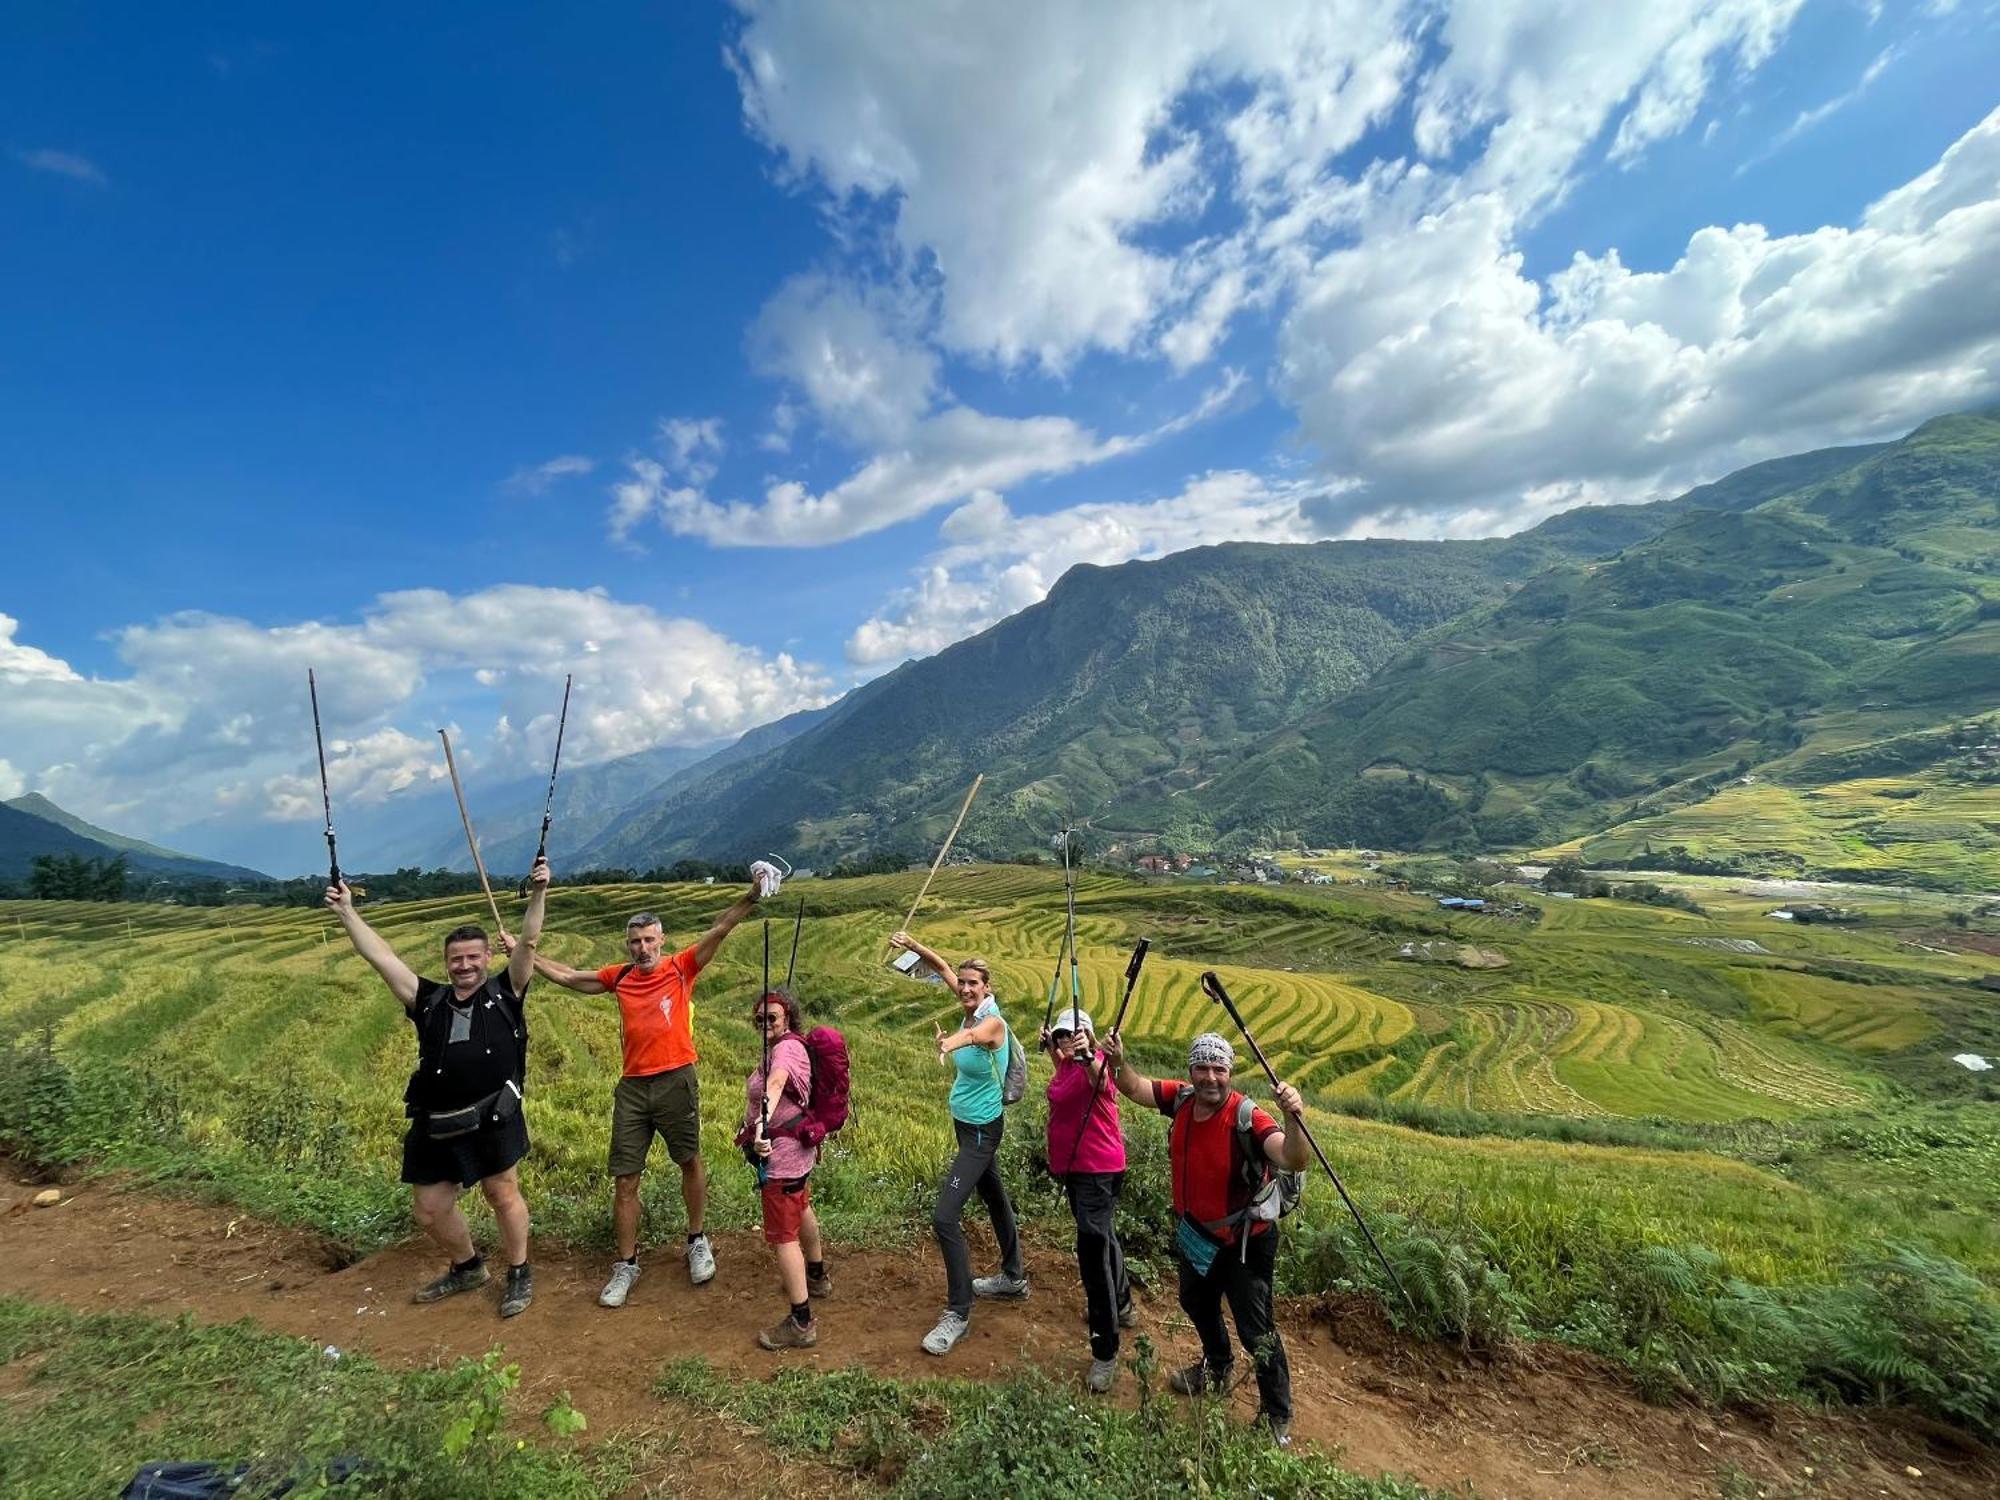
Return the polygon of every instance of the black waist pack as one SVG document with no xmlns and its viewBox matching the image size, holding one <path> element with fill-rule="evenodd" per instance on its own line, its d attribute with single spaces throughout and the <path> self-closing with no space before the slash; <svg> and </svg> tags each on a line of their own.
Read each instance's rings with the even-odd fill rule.
<svg viewBox="0 0 2000 1500">
<path fill-rule="evenodd" d="M 512 1118 L 520 1112 L 523 1097 L 517 1085 L 510 1079 L 500 1090 L 475 1104 L 448 1111 L 427 1111 L 422 1116 L 425 1133 L 431 1140 L 448 1140 L 471 1134 L 490 1124 L 497 1124 Z"/>
</svg>

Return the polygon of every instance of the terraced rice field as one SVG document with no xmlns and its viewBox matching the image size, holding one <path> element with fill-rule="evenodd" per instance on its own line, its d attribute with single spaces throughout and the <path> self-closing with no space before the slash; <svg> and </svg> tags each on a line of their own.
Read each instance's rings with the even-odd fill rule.
<svg viewBox="0 0 2000 1500">
<path fill-rule="evenodd" d="M 1766 968 L 1731 972 L 1730 979 L 1750 997 L 1754 1016 L 1780 1035 L 1816 1039 L 1850 1051 L 1862 1053 L 1892 1053 L 1917 1045 L 1938 1034 L 1938 1025 L 1924 1009 L 1924 991 L 1905 986 L 1853 984 L 1809 974 Z"/>
<path fill-rule="evenodd" d="M 1728 1121 L 1853 1108 L 1872 1098 L 1863 1059 L 1922 1045 L 1936 1033 L 1925 982 L 1859 984 L 1799 971 L 1814 945 L 1883 962 L 1908 946 L 1850 929 L 1793 929 L 1758 919 L 1750 903 L 1722 918 L 1618 902 L 1540 900 L 1539 926 L 1436 916 L 1430 902 L 1379 892 L 1256 892 L 1215 899 L 1196 887 L 1157 891 L 1092 874 L 1078 890 L 1082 1004 L 1105 1026 L 1117 1011 L 1129 946 L 1142 931 L 1155 939 L 1125 1029 L 1164 1057 L 1196 1031 L 1228 1026 L 1197 986 L 1203 968 L 1217 968 L 1280 1071 L 1309 1089 L 1514 1112 Z M 15 952 L 33 963 L 0 965 L 0 1035 L 54 1025 L 62 1043 L 220 1088 L 234 1077 L 276 1070 L 375 1098 L 395 1095 L 408 1064 L 406 1026 L 321 912 L 266 909 L 98 908 L 22 903 L 13 908 Z M 814 1010 L 867 1032 L 898 1057 L 925 1058 L 933 1025 L 956 1015 L 949 992 L 889 971 L 886 942 L 918 883 L 910 875 L 798 885 L 808 905 L 799 952 L 800 987 Z M 1064 917 L 1061 884 L 1049 871 L 1005 866 L 943 871 L 915 923 L 924 939 L 951 956 L 985 955 L 1016 1033 L 1031 1042 L 1056 976 L 1059 1004 L 1069 1003 L 1068 974 L 1054 975 Z M 659 913 L 675 941 L 691 941 L 734 893 L 724 887 L 626 887 L 558 892 L 544 949 L 561 961 L 591 966 L 618 961 L 624 917 L 643 906 Z M 543 987 L 533 1016 L 542 1101 L 591 1110 L 619 1060 L 615 1021 L 606 1004 Z M 716 1055 L 734 1064 L 750 1043 L 741 1015 L 760 977 L 761 937 L 754 922 L 734 936 L 697 993 L 699 1024 Z M 1483 975 L 1393 961 L 1400 937 L 1389 919 L 1508 952 L 1510 968 Z M 394 945 L 420 958 L 477 904 L 457 898 L 374 909 L 369 915 Z M 791 944 L 790 893 L 772 911 L 773 963 L 780 978 Z M 1774 945 L 1770 959 L 1739 951 L 1747 931 Z M 1926 954 L 1925 963 L 1963 968 L 1972 961 Z M 393 1135 L 395 1119 L 360 1130 Z"/>
<path fill-rule="evenodd" d="M 1801 971 L 1806 962 L 1859 962 L 1884 972 L 1908 944 L 1870 929 L 1784 929 L 1744 902 L 1713 918 L 1619 903 L 1545 901 L 1542 924 L 1440 916 L 1431 901 L 1379 891 L 1155 888 L 1093 874 L 1078 890 L 1083 1001 L 1104 1025 L 1116 1010 L 1130 946 L 1142 932 L 1155 942 L 1125 1027 L 1149 1068 L 1169 1069 L 1191 1033 L 1228 1024 L 1197 988 L 1205 967 L 1221 974 L 1281 1073 L 1328 1101 L 1362 1094 L 1517 1114 L 1652 1116 L 1690 1122 L 1772 1119 L 1871 1107 L 1881 1087 L 1869 1060 L 1936 1043 L 1931 1012 L 1944 983 L 1978 971 L 1976 957 L 1911 953 L 1906 980 L 1865 985 Z M 298 1157 L 281 1184 L 307 1221 L 396 1233 L 405 1212 L 394 1182 L 411 1041 L 406 1020 L 322 911 L 15 903 L 0 914 L 0 1041 L 49 1030 L 60 1053 L 122 1066 L 173 1091 L 190 1145 L 224 1177 L 272 1154 Z M 1533 1226 L 1537 1245 L 1562 1240 L 1586 1181 L 1597 1213 L 1625 1214 L 1648 1241 L 1709 1244 L 1758 1274 L 1829 1275 L 1855 1230 L 1818 1199 L 1750 1167 L 1709 1156 L 1502 1139 L 1448 1140 L 1316 1114 L 1315 1123 L 1350 1183 L 1376 1203 Z M 857 1064 L 855 1118 L 817 1174 L 815 1197 L 836 1236 L 920 1224 L 950 1139 L 931 1027 L 956 1021 L 955 997 L 888 969 L 886 936 L 902 919 L 920 876 L 800 884 L 772 909 L 773 977 L 783 977 L 797 895 L 806 897 L 798 982 L 810 1013 L 846 1028 Z M 547 1232 L 589 1242 L 607 1232 L 603 1172 L 607 1103 L 621 1060 L 612 1006 L 542 984 L 531 997 L 530 1126 L 535 1142 L 523 1183 Z M 1063 920 L 1061 882 L 1049 871 L 1004 867 L 944 871 L 913 925 L 948 956 L 986 955 L 1011 1022 L 1030 1043 L 1048 997 Z M 761 931 L 754 921 L 732 937 L 696 992 L 708 1155 L 717 1223 L 748 1223 L 754 1200 L 730 1144 L 741 1080 L 756 1047 L 745 1020 L 761 972 Z M 557 960 L 590 967 L 618 961 L 625 917 L 644 907 L 660 914 L 673 941 L 691 942 L 735 893 L 725 887 L 627 887 L 557 891 L 544 947 Z M 399 950 L 427 969 L 445 930 L 478 914 L 477 902 L 457 898 L 372 908 L 367 916 Z M 1413 936 L 1500 948 L 1510 967 L 1478 972 L 1393 958 Z M 1039 1060 L 1029 1101 L 1009 1116 L 1010 1171 L 1020 1174 L 1040 1141 Z M 1125 1127 L 1141 1175 L 1161 1172 L 1156 1124 L 1128 1107 Z M 648 1178 L 649 1223 L 675 1223 L 678 1201 L 657 1171 Z M 289 1098 L 310 1102 L 278 1138 L 259 1114 Z M 1771 940 L 1770 958 L 1737 947 L 1752 932 Z M 1254 1095 L 1268 1092 L 1246 1061 L 1238 1076 Z M 1308 1225 L 1328 1222 L 1323 1194 L 1307 1206 Z"/>
</svg>

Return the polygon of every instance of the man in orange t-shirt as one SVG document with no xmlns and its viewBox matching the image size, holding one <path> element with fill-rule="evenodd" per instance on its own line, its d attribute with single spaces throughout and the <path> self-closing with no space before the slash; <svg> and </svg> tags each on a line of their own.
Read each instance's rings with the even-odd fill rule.
<svg viewBox="0 0 2000 1500">
<path fill-rule="evenodd" d="M 681 1168 L 681 1191 L 687 1215 L 687 1260 L 691 1282 L 699 1286 L 715 1275 L 714 1253 L 704 1230 L 706 1178 L 699 1137 L 699 1090 L 692 1030 L 692 995 L 697 974 L 712 961 L 722 941 L 752 910 L 767 887 L 754 880 L 748 891 L 722 913 L 698 943 L 666 956 L 662 923 L 652 912 L 641 912 L 629 920 L 624 941 L 630 961 L 593 970 L 573 969 L 537 955 L 536 972 L 579 994 L 616 994 L 621 1018 L 623 1073 L 614 1093 L 608 1172 L 614 1179 L 614 1223 L 619 1255 L 598 1301 L 605 1307 L 622 1307 L 639 1275 L 640 1182 L 655 1133 L 665 1138 L 670 1158 Z"/>
</svg>

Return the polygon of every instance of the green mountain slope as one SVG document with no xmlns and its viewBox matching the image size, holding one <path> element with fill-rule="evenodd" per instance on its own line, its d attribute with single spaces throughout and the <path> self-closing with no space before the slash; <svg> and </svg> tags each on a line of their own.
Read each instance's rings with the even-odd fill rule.
<svg viewBox="0 0 2000 1500">
<path fill-rule="evenodd" d="M 112 858 L 124 853 L 131 869 L 167 876 L 201 877 L 229 880 L 266 878 L 255 870 L 185 854 L 98 827 L 70 813 L 37 792 L 0 802 L 0 807 L 29 820 L 24 824 L 9 816 L 0 826 L 0 875 L 17 876 L 27 873 L 35 854 L 76 854 L 88 858 Z"/>
<path fill-rule="evenodd" d="M 1844 468 L 1735 512 L 1700 510 L 1606 562 L 1554 568 L 1502 602 L 1472 612 L 1387 665 L 1363 690 L 1274 738 L 1209 788 L 1202 798 L 1216 825 L 1321 843 L 1350 842 L 1463 847 L 1546 844 L 1572 834 L 1630 825 L 1618 838 L 1582 845 L 1585 854 L 1640 860 L 1675 848 L 1674 819 L 1745 775 L 1811 790 L 1813 756 L 1966 721 L 2000 704 L 2000 418 L 1991 412 L 1940 419 Z M 1953 878 L 2000 878 L 2000 849 L 1989 842 L 2000 817 L 2000 790 L 1969 760 L 1955 770 L 1967 793 L 1920 810 L 1956 825 L 1973 854 Z M 1786 853 L 1783 827 L 1762 835 L 1772 859 L 1735 858 L 1738 868 L 1832 868 L 1919 880 L 1938 878 L 1924 857 L 1833 860 Z M 1905 841 L 1891 817 L 1870 825 L 1880 848 Z"/>
<path fill-rule="evenodd" d="M 691 784 L 632 816 L 587 851 L 590 861 L 638 866 L 686 853 L 731 856 L 776 846 L 813 861 L 862 846 L 920 848 L 937 835 L 976 769 L 987 774 L 986 792 L 962 836 L 969 849 L 995 851 L 1038 845 L 1062 812 L 1153 805 L 1210 777 L 1266 734 L 1356 688 L 1405 641 L 1489 600 L 1577 546 L 1516 539 L 1479 542 L 1342 542 L 1302 546 L 1230 544 L 1112 568 L 1073 568 L 1043 602 L 925 661 L 910 663 L 845 698 L 809 733 Z"/>
</svg>

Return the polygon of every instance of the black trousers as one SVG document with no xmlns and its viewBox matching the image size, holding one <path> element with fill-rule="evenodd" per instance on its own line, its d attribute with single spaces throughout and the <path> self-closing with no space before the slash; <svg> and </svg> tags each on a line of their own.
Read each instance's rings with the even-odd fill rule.
<svg viewBox="0 0 2000 1500">
<path fill-rule="evenodd" d="M 1221 1247 L 1206 1276 L 1198 1272 L 1180 1256 L 1179 1302 L 1200 1335 L 1205 1363 L 1213 1375 L 1231 1367 L 1235 1358 L 1221 1313 L 1222 1301 L 1227 1298 L 1241 1342 L 1254 1359 L 1262 1412 L 1273 1419 L 1289 1421 L 1292 1415 L 1291 1389 L 1288 1362 L 1274 1322 L 1272 1288 L 1279 1230 L 1251 1235 L 1247 1248 L 1232 1244 Z"/>
<path fill-rule="evenodd" d="M 1085 1293 L 1093 1358 L 1101 1360 L 1115 1359 L 1120 1348 L 1119 1310 L 1130 1303 L 1131 1293 L 1124 1257 L 1115 1230 L 1115 1211 L 1125 1173 L 1072 1173 L 1065 1178 L 1065 1187 L 1077 1230 L 1076 1256 Z"/>
<path fill-rule="evenodd" d="M 987 1207 L 1001 1254 L 1001 1269 L 1008 1277 L 1021 1278 L 1023 1271 L 1016 1217 L 1000 1175 L 997 1156 L 1004 1129 L 1004 1116 L 978 1127 L 953 1119 L 957 1149 L 938 1194 L 933 1213 L 933 1231 L 945 1261 L 948 1286 L 948 1308 L 969 1318 L 974 1300 L 971 1258 L 961 1222 L 966 1201 L 976 1191 Z"/>
</svg>

